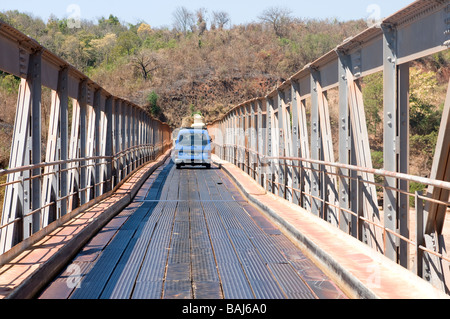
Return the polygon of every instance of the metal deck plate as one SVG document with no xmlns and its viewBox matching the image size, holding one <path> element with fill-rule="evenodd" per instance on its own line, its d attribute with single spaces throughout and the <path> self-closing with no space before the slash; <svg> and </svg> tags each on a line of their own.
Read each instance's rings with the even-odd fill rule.
<svg viewBox="0 0 450 319">
<path fill-rule="evenodd" d="M 188 169 L 176 170 L 170 160 L 166 165 L 153 174 L 142 187 L 132 204 L 108 224 L 75 259 L 73 263 L 83 262 L 83 273 L 80 288 L 73 289 L 71 293 L 61 287 L 61 282 L 68 281 L 70 274 L 66 269 L 42 295 L 55 297 L 60 290 L 62 298 L 87 299 L 105 298 L 110 299 L 259 299 L 299 298 L 304 299 L 319 298 L 343 298 L 343 293 L 336 288 L 322 272 L 318 269 L 266 218 L 253 206 L 246 202 L 239 192 L 220 170 Z"/>
</svg>

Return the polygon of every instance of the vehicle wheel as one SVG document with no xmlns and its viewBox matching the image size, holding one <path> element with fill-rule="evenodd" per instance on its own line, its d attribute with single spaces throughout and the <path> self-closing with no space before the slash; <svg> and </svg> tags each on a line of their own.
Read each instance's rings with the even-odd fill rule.
<svg viewBox="0 0 450 319">
<path fill-rule="evenodd" d="M 207 164 L 206 167 L 207 169 L 211 169 L 211 164 Z"/>
<path fill-rule="evenodd" d="M 179 164 L 177 164 L 176 167 L 176 169 L 181 169 L 181 165 Z"/>
</svg>

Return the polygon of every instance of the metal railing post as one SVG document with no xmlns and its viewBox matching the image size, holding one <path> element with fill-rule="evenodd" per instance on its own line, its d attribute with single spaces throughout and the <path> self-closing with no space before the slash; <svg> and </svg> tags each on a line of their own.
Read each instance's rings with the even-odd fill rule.
<svg viewBox="0 0 450 319">
<path fill-rule="evenodd" d="M 361 176 L 358 176 L 357 185 L 357 220 L 356 218 L 357 224 L 356 226 L 357 230 L 357 237 L 359 241 L 364 242 L 365 242 L 364 234 L 363 229 L 363 223 L 362 219 L 364 215 L 364 190 L 363 192 L 364 187 L 363 183 L 362 178 Z"/>
<path fill-rule="evenodd" d="M 416 235 L 416 261 L 415 259 L 416 267 L 416 273 L 419 277 L 423 278 L 423 251 L 420 247 L 424 242 L 424 210 L 423 201 L 421 197 L 423 192 L 419 192 L 415 191 L 415 199 L 416 221 L 416 227 L 415 231 Z"/>
</svg>

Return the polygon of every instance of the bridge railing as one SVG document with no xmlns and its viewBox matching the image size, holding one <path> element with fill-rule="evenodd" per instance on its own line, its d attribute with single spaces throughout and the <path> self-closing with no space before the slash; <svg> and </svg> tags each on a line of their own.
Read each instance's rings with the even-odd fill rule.
<svg viewBox="0 0 450 319">
<path fill-rule="evenodd" d="M 450 81 L 445 104 L 430 178 L 410 176 L 409 129 L 409 104 L 410 66 L 413 61 L 448 49 L 450 42 L 450 1 L 434 1 L 419 0 L 359 34 L 345 41 L 334 49 L 302 69 L 265 96 L 244 102 L 236 106 L 221 118 L 207 125 L 214 139 L 216 155 L 236 165 L 251 176 L 268 191 L 299 205 L 349 234 L 359 238 L 375 250 L 407 268 L 415 271 L 444 291 L 450 292 L 450 270 L 443 231 L 448 209 L 450 173 Z M 362 90 L 362 81 L 367 75 L 383 72 L 383 101 L 384 105 L 383 128 L 383 170 L 373 170 L 370 144 Z M 330 117 L 330 94 L 336 97 L 337 118 Z M 410 185 L 413 181 L 426 189 L 426 194 L 411 192 Z M 337 127 L 338 136 L 333 136 L 332 127 Z M 411 232 L 411 221 L 419 228 Z"/>
<path fill-rule="evenodd" d="M 386 240 L 390 234 L 397 242 L 402 241 L 414 247 L 408 254 L 409 260 L 423 260 L 425 252 L 450 264 L 450 257 L 427 248 L 421 244 L 424 240 L 425 227 L 423 221 L 426 206 L 432 204 L 439 205 L 450 212 L 450 201 L 437 200 L 424 195 L 422 191 L 405 191 L 399 188 L 386 186 L 385 179 L 393 177 L 401 181 L 418 183 L 426 187 L 433 187 L 446 191 L 450 191 L 450 182 L 441 181 L 412 175 L 386 171 L 382 169 L 373 169 L 367 168 L 302 158 L 286 157 L 268 157 L 246 148 L 242 149 L 245 158 L 255 158 L 255 164 L 252 168 L 245 161 L 241 163 L 241 159 L 236 156 L 238 147 L 229 145 L 223 145 L 222 153 L 235 154 L 234 158 L 225 158 L 229 162 L 240 163 L 251 176 L 255 176 L 258 172 L 258 166 L 264 177 L 264 188 L 271 189 L 281 188 L 285 190 L 285 199 L 296 198 L 300 207 L 310 207 L 311 202 L 316 201 L 320 202 L 319 217 L 331 222 L 330 215 L 327 211 L 336 209 L 336 226 L 340 228 L 346 228 L 349 218 L 351 221 L 350 234 L 368 245 L 368 224 L 382 230 L 383 242 L 380 251 L 385 252 L 387 245 Z M 384 223 L 373 222 L 364 216 L 364 203 L 367 198 L 367 191 L 368 185 L 376 186 L 382 192 L 386 189 L 408 196 L 409 200 L 413 202 L 413 208 L 410 212 L 409 219 L 413 228 L 409 237 L 402 236 L 399 232 L 385 227 Z M 357 204 L 352 210 L 343 208 L 334 202 L 329 201 L 326 190 L 332 176 L 342 180 L 352 181 L 356 183 L 356 189 L 353 195 Z M 298 176 L 299 180 L 305 179 L 300 175 L 311 176 L 313 172 L 321 176 L 323 191 L 321 196 L 314 196 L 311 191 L 305 191 L 305 187 L 301 185 L 294 187 L 287 177 Z M 276 182 L 271 176 L 275 173 L 270 170 L 273 165 L 283 166 L 286 177 L 283 183 Z M 416 262 L 412 268 L 420 277 L 424 277 L 423 263 Z M 380 177 L 384 183 L 374 182 L 370 179 L 362 179 L 364 174 Z M 312 168 L 312 164 L 319 165 L 318 169 Z M 215 150 L 219 150 L 217 144 Z"/>
<path fill-rule="evenodd" d="M 153 160 L 172 146 L 171 129 L 168 125 L 153 117 L 141 107 L 131 102 L 113 95 L 66 62 L 47 50 L 38 43 L 0 20 L 0 71 L 17 76 L 20 81 L 9 165 L 8 169 L 0 171 L 2 182 L 0 190 L 4 196 L 0 230 L 0 255 L 10 251 L 16 246 L 53 223 L 97 202 L 109 195 L 137 169 L 146 163 Z M 43 94 L 48 91 L 42 88 L 50 88 L 51 95 L 48 134 L 43 136 Z"/>
</svg>

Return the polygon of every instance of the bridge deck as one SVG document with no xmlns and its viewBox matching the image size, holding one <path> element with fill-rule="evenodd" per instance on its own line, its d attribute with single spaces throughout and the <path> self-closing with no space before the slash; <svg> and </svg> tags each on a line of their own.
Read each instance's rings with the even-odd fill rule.
<svg viewBox="0 0 450 319">
<path fill-rule="evenodd" d="M 192 299 L 264 299 L 294 298 L 299 299 L 330 298 L 346 298 L 344 294 L 291 242 L 253 206 L 248 203 L 221 170 L 186 169 L 176 170 L 170 160 L 148 179 L 132 203 L 97 234 L 67 267 L 41 294 L 39 298 L 64 299 L 161 299 L 187 298 Z"/>
</svg>

